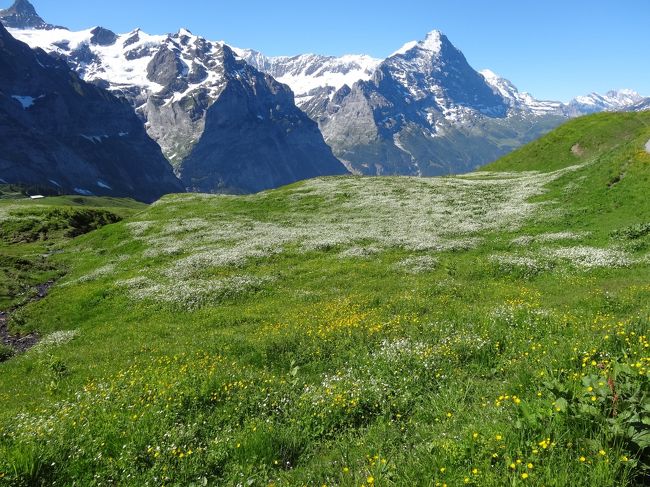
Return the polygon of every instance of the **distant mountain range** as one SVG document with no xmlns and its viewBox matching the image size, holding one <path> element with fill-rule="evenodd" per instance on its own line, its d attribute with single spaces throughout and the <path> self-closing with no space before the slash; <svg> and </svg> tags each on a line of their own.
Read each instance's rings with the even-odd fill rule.
<svg viewBox="0 0 650 487">
<path fill-rule="evenodd" d="M 432 31 L 422 40 L 407 43 L 383 61 L 365 56 L 346 56 L 338 58 L 312 55 L 267 58 L 260 53 L 249 49 L 234 49 L 242 59 L 290 85 L 295 92 L 298 105 L 318 123 L 328 143 L 351 171 L 366 174 L 400 174 L 435 175 L 468 171 L 488 162 L 539 136 L 569 118 L 599 111 L 615 111 L 639 109 L 649 100 L 630 90 L 579 97 L 566 104 L 560 102 L 537 100 L 530 94 L 521 92 L 509 81 L 488 70 L 477 72 L 468 63 L 462 53 L 440 31 Z"/>
<path fill-rule="evenodd" d="M 232 47 L 196 36 L 184 28 L 170 35 L 150 35 L 138 30 L 119 35 L 101 27 L 75 32 L 46 23 L 27 0 L 18 0 L 10 9 L 0 12 L 0 19 L 14 36 L 63 60 L 85 80 L 127 99 L 188 189 L 215 192 L 251 192 L 318 175 L 346 173 L 379 174 L 432 175 L 465 172 L 486 163 L 550 130 L 570 117 L 606 110 L 647 110 L 650 100 L 628 90 L 578 97 L 567 104 L 537 99 L 490 71 L 477 72 L 446 36 L 434 30 L 421 41 L 409 42 L 383 61 L 362 55 L 336 57 L 307 54 L 291 57 L 267 57 L 257 51 Z"/>
</svg>

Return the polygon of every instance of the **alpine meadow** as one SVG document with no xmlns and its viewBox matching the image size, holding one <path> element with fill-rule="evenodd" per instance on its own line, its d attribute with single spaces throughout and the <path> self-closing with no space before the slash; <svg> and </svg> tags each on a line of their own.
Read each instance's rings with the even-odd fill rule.
<svg viewBox="0 0 650 487">
<path fill-rule="evenodd" d="M 11 314 L 11 328 L 23 334 L 37 329 L 42 339 L 35 347 L 1 365 L 2 435 L 0 439 L 0 475 L 11 485 L 525 485 L 641 485 L 648 479 L 650 363 L 648 332 L 650 296 L 650 205 L 646 190 L 650 177 L 650 113 L 602 114 L 578 119 L 476 173 L 441 178 L 341 177 L 316 179 L 249 196 L 173 194 L 114 223 L 72 240 L 53 240 L 48 264 L 65 273 L 46 297 Z M 3 223 L 36 219 L 45 209 L 40 202 L 20 206 L 3 199 Z M 29 253 L 29 243 L 11 245 Z M 4 241 L 16 241 L 17 234 L 4 234 Z"/>
<path fill-rule="evenodd" d="M 650 487 L 650 97 L 643 34 L 650 7 L 646 0 L 623 0 L 614 8 L 601 0 L 585 5 L 549 0 L 540 6 L 518 2 L 345 2 L 247 2 L 172 1 L 47 2 L 23 0 L 0 0 L 0 487 Z M 545 99 L 518 89 L 526 84 Z"/>
</svg>

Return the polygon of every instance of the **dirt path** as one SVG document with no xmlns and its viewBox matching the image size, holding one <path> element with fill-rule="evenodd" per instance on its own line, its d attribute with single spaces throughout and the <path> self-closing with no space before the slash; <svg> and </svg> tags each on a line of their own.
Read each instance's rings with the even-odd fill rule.
<svg viewBox="0 0 650 487">
<path fill-rule="evenodd" d="M 0 343 L 10 346 L 18 353 L 24 352 L 38 343 L 40 336 L 38 333 L 31 333 L 23 335 L 19 334 L 11 334 L 8 329 L 9 311 L 0 311 Z M 34 302 L 43 299 L 47 294 L 54 281 L 50 281 L 44 284 L 38 285 L 36 289 L 37 293 L 29 302 Z"/>
</svg>

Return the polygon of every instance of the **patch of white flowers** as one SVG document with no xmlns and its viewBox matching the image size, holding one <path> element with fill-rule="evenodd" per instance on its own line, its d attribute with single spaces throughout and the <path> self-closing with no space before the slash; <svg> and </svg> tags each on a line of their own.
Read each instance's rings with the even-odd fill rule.
<svg viewBox="0 0 650 487">
<path fill-rule="evenodd" d="M 39 343 L 35 346 L 33 350 L 37 352 L 42 352 L 48 348 L 53 347 L 60 346 L 69 342 L 79 335 L 79 330 L 63 330 L 61 331 L 57 331 L 47 335 L 41 339 Z"/>
<path fill-rule="evenodd" d="M 547 233 L 536 235 L 523 235 L 512 240 L 511 243 L 515 245 L 526 246 L 535 243 L 545 243 L 569 240 L 580 240 L 589 236 L 589 232 L 574 232 L 564 231 L 566 232 Z"/>
<path fill-rule="evenodd" d="M 112 263 L 104 266 L 100 267 L 85 275 L 79 278 L 76 282 L 86 282 L 93 281 L 101 277 L 109 275 L 115 272 L 116 266 Z"/>
<path fill-rule="evenodd" d="M 78 278 L 66 281 L 59 285 L 63 287 L 78 283 L 91 282 L 107 276 L 113 275 L 117 272 L 118 264 L 126 261 L 131 257 L 128 255 L 121 255 L 112 260 L 113 262 L 97 268 L 86 274 Z"/>
<path fill-rule="evenodd" d="M 381 345 L 375 356 L 394 364 L 401 362 L 406 358 L 415 359 L 422 363 L 427 369 L 433 366 L 432 357 L 433 359 L 434 349 L 431 345 L 417 341 L 413 341 L 407 338 L 401 338 L 394 340 L 386 340 L 382 341 Z"/>
<path fill-rule="evenodd" d="M 24 208 L 26 208 L 22 206 L 13 204 L 9 204 L 0 206 L 0 223 L 13 219 L 13 212 Z"/>
<path fill-rule="evenodd" d="M 490 257 L 491 261 L 497 264 L 499 268 L 502 272 L 509 273 L 517 271 L 529 275 L 534 275 L 548 268 L 548 264 L 530 256 L 507 254 L 498 254 Z"/>
<path fill-rule="evenodd" d="M 264 285 L 273 279 L 244 275 L 237 275 L 224 278 L 180 280 L 173 283 L 167 282 L 157 282 L 144 277 L 139 277 L 119 282 L 117 284 L 128 288 L 131 296 L 136 299 L 170 303 L 179 305 L 186 310 L 195 310 L 206 305 L 214 305 L 225 299 L 231 299 L 249 293 L 259 291 Z"/>
<path fill-rule="evenodd" d="M 395 266 L 396 269 L 410 274 L 417 274 L 429 272 L 435 269 L 438 262 L 436 259 L 430 256 L 412 256 L 399 261 Z"/>
<path fill-rule="evenodd" d="M 544 204 L 529 201 L 531 197 L 542 194 L 547 183 L 576 168 L 569 168 L 551 173 L 478 173 L 465 176 L 437 178 L 388 177 L 378 178 L 322 178 L 310 180 L 294 188 L 283 200 L 289 207 L 278 217 L 254 218 L 221 210 L 226 203 L 259 205 L 270 193 L 246 196 L 202 195 L 172 195 L 159 200 L 150 215 L 160 215 L 162 224 L 151 220 L 127 223 L 133 237 L 145 245 L 142 256 L 158 260 L 147 272 L 147 282 L 140 281 L 129 287 L 135 299 L 150 298 L 165 302 L 183 303 L 189 308 L 196 308 L 232 291 L 256 287 L 215 277 L 226 268 L 241 268 L 284 252 L 334 252 L 342 258 L 363 258 L 391 248 L 423 252 L 459 251 L 474 248 L 482 243 L 484 233 L 492 231 L 515 230 Z M 415 256 L 398 265 L 400 270 L 414 273 L 425 272 L 435 267 L 435 257 Z M 304 198 L 317 198 L 326 202 L 316 212 L 310 204 L 304 209 Z M 202 206 L 200 218 L 187 218 L 187 208 L 198 203 Z"/>
<path fill-rule="evenodd" d="M 345 250 L 339 253 L 339 257 L 344 258 L 367 258 L 377 254 L 382 251 L 380 248 L 372 246 L 364 247 L 352 247 Z"/>
<path fill-rule="evenodd" d="M 625 251 L 614 248 L 599 248 L 587 246 L 576 246 L 572 247 L 543 248 L 536 252 L 529 252 L 525 254 L 498 254 L 490 256 L 490 260 L 498 265 L 502 272 L 521 272 L 531 275 L 554 268 L 559 264 L 567 264 L 578 269 L 587 270 L 599 268 L 615 268 L 626 267 L 639 261 L 630 257 Z"/>
<path fill-rule="evenodd" d="M 623 251 L 617 249 L 599 248 L 584 246 L 578 246 L 574 247 L 567 247 L 548 249 L 543 250 L 543 254 L 549 257 L 566 261 L 572 265 L 583 269 L 626 267 L 632 264 L 632 259 Z"/>
<path fill-rule="evenodd" d="M 126 223 L 126 227 L 131 231 L 133 235 L 137 237 L 141 236 L 149 230 L 155 223 L 151 221 L 135 221 Z"/>
</svg>

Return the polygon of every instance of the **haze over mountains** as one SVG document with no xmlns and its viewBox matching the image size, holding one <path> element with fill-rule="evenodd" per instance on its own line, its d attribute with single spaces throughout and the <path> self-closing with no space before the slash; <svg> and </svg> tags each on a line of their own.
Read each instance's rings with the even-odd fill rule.
<svg viewBox="0 0 650 487">
<path fill-rule="evenodd" d="M 27 0 L 18 0 L 10 9 L 0 12 L 0 18 L 14 37 L 66 61 L 81 78 L 128 100 L 187 188 L 207 192 L 253 192 L 315 176 L 352 172 L 366 174 L 436 175 L 469 171 L 490 161 L 535 138 L 571 117 L 606 110 L 646 110 L 650 100 L 628 90 L 579 97 L 568 103 L 536 100 L 532 95 L 520 92 L 512 83 L 487 70 L 478 73 L 444 34 L 433 30 L 421 41 L 409 42 L 383 61 L 362 54 L 337 57 L 308 54 L 291 57 L 267 57 L 254 50 L 236 48 L 196 36 L 184 28 L 170 35 L 150 35 L 138 30 L 119 35 L 101 27 L 75 32 L 46 23 Z"/>
</svg>

